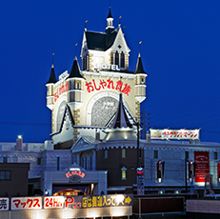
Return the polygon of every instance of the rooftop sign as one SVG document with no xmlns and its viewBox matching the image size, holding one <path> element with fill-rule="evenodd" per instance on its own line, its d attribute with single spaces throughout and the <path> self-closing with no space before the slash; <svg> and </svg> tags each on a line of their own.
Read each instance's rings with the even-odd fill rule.
<svg viewBox="0 0 220 219">
<path fill-rule="evenodd" d="M 168 129 L 150 129 L 150 135 L 151 139 L 166 140 L 199 140 L 200 133 L 200 129 L 187 130 L 187 129 L 174 130 Z"/>
</svg>

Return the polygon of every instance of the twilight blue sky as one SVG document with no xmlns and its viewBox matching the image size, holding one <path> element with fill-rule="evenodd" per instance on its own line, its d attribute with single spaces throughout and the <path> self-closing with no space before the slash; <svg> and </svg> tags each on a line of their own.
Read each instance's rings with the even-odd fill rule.
<svg viewBox="0 0 220 219">
<path fill-rule="evenodd" d="M 130 62 L 130 68 L 134 69 L 138 51 L 138 41 L 143 40 L 141 51 L 145 68 L 148 73 L 147 88 L 148 98 L 142 106 L 142 112 L 146 114 L 151 127 L 158 128 L 201 128 L 202 141 L 220 141 L 220 94 L 219 90 L 220 78 L 220 0 L 205 0 L 138 0 L 134 1 L 122 0 L 86 0 L 82 1 L 68 0 L 8 0 L 0 2 L 0 72 L 1 78 L 0 95 L 1 99 L 0 116 L 0 141 L 15 141 L 17 134 L 23 134 L 25 142 L 41 142 L 49 138 L 50 128 L 50 111 L 46 108 L 45 101 L 46 88 L 44 83 L 48 80 L 51 62 L 51 53 L 55 51 L 55 67 L 57 73 L 70 69 L 74 56 L 79 54 L 80 47 L 75 48 L 74 43 L 81 44 L 85 19 L 89 20 L 88 29 L 92 30 L 103 31 L 105 27 L 105 20 L 109 4 L 111 4 L 116 26 L 120 15 L 122 18 L 122 26 L 131 51 Z"/>
</svg>

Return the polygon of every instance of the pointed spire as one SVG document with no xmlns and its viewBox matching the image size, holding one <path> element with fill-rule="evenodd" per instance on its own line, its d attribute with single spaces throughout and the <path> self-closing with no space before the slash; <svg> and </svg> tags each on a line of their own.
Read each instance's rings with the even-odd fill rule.
<svg viewBox="0 0 220 219">
<path fill-rule="evenodd" d="M 113 128 L 115 129 L 116 128 L 132 128 L 132 126 L 131 121 L 130 123 L 127 113 L 126 115 L 125 107 L 123 103 L 122 97 L 122 93 L 119 94 L 119 99 L 118 110 L 117 110 L 113 124 Z"/>
<path fill-rule="evenodd" d="M 109 9 L 107 19 L 109 18 L 113 18 L 111 10 L 111 7 L 109 7 Z"/>
<path fill-rule="evenodd" d="M 137 62 L 136 67 L 135 73 L 137 74 L 140 73 L 145 73 L 143 66 L 143 65 L 140 53 L 139 53 Z"/>
<path fill-rule="evenodd" d="M 55 73 L 54 64 L 52 64 L 51 67 L 50 76 L 48 82 L 47 80 L 47 84 L 53 83 L 53 84 L 57 82 L 56 76 Z"/>
<path fill-rule="evenodd" d="M 71 70 L 68 78 L 83 78 L 83 76 L 81 74 L 78 62 L 77 57 L 75 57 Z"/>
<path fill-rule="evenodd" d="M 108 15 L 106 21 L 107 19 L 107 23 L 106 30 L 110 29 L 114 29 L 113 20 L 114 20 L 112 15 L 111 8 L 109 8 Z"/>
</svg>

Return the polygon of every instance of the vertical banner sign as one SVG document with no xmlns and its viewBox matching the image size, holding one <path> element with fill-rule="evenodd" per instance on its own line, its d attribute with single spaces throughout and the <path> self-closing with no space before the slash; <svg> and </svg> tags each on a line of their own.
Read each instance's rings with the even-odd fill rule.
<svg viewBox="0 0 220 219">
<path fill-rule="evenodd" d="M 200 151 L 196 151 L 195 153 L 194 151 L 195 165 L 195 182 L 198 183 L 205 183 L 205 179 L 209 174 L 209 152 Z"/>
<path fill-rule="evenodd" d="M 137 176 L 137 195 L 144 195 L 144 169 L 142 167 L 138 167 L 140 168 L 137 168 L 136 172 Z"/>
</svg>

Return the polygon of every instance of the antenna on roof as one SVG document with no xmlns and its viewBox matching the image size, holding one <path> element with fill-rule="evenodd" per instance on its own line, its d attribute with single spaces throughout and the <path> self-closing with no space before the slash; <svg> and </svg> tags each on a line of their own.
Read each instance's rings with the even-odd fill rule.
<svg viewBox="0 0 220 219">
<path fill-rule="evenodd" d="M 84 23 L 84 27 L 85 31 L 87 31 L 87 27 L 88 21 L 87 18 Z"/>
<path fill-rule="evenodd" d="M 74 45 L 74 54 L 77 54 L 77 49 L 78 45 L 77 41 Z"/>
<path fill-rule="evenodd" d="M 139 55 L 141 53 L 142 45 L 143 41 L 140 41 L 138 42 L 139 46 Z"/>
<path fill-rule="evenodd" d="M 118 25 L 120 28 L 121 24 L 122 16 L 119 16 L 119 23 Z"/>
<path fill-rule="evenodd" d="M 52 61 L 51 59 L 52 63 L 52 67 L 54 67 L 54 62 L 55 52 L 52 52 L 52 58 L 51 56 Z"/>
</svg>

